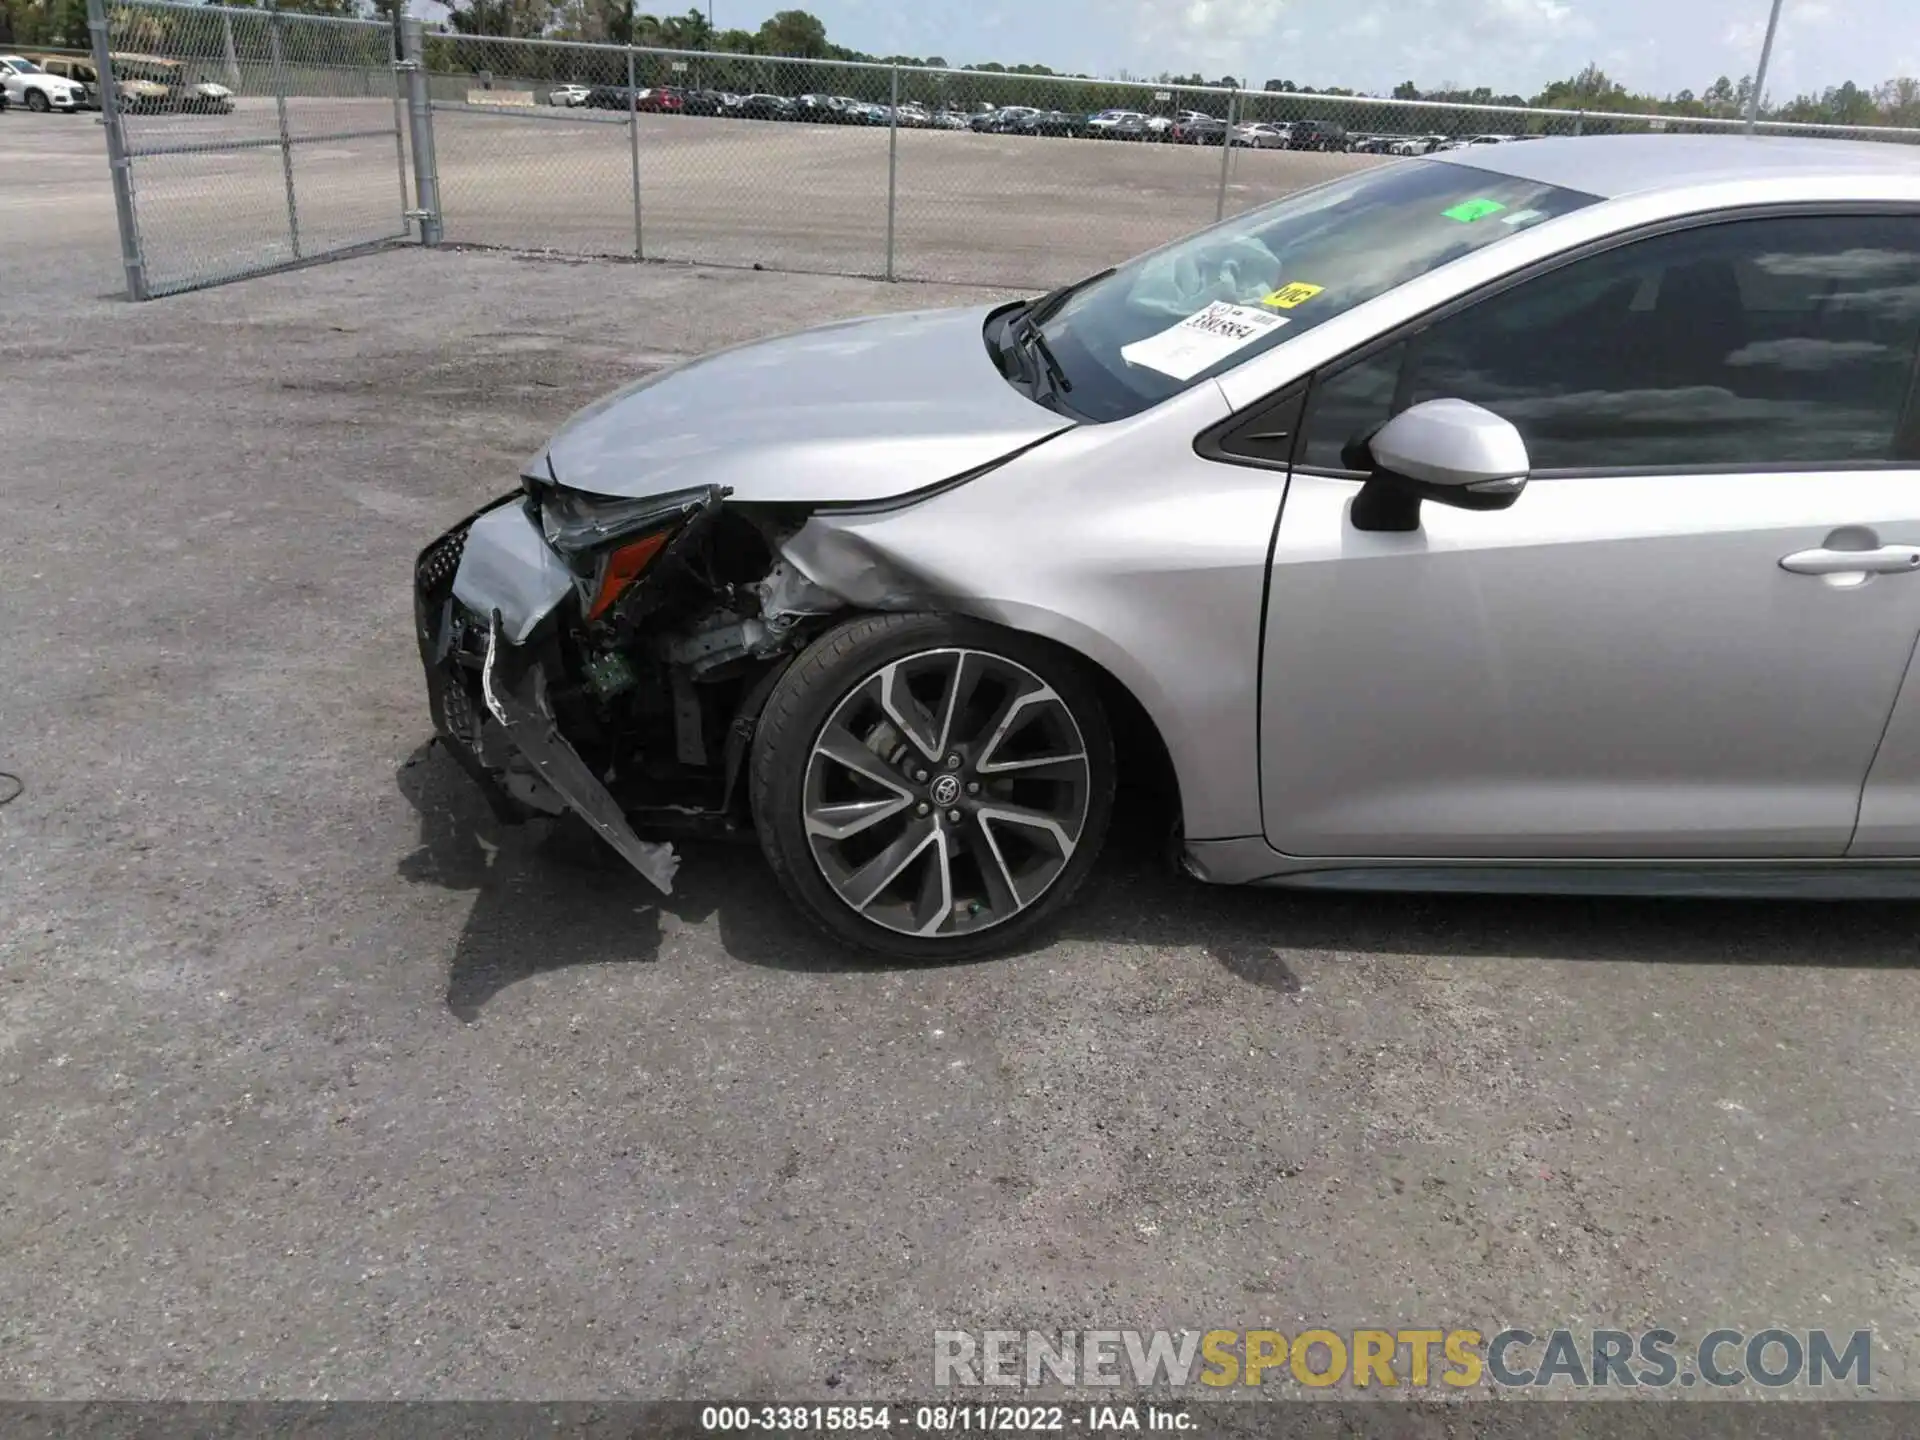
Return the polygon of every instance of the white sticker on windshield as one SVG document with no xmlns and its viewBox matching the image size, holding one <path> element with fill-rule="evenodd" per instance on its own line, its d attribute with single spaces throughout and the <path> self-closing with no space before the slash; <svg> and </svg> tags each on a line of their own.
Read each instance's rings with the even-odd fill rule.
<svg viewBox="0 0 1920 1440">
<path fill-rule="evenodd" d="M 1128 363 L 1153 369 L 1178 380 L 1186 381 L 1239 350 L 1267 336 L 1290 322 L 1286 317 L 1222 301 L 1215 302 L 1164 331 L 1122 347 L 1120 354 Z"/>
</svg>

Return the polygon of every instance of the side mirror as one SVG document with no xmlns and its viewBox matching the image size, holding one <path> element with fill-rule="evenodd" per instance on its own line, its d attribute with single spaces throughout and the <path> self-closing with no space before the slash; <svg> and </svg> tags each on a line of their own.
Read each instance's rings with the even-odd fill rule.
<svg viewBox="0 0 1920 1440">
<path fill-rule="evenodd" d="M 1416 405 L 1390 419 L 1357 449 L 1358 468 L 1371 471 L 1371 476 L 1354 501 L 1350 515 L 1356 528 L 1371 531 L 1410 531 L 1419 528 L 1420 501 L 1429 500 L 1463 509 L 1496 510 L 1511 506 L 1524 489 L 1531 467 L 1524 439 L 1510 422 L 1479 406 L 1457 399 L 1440 399 Z"/>
</svg>

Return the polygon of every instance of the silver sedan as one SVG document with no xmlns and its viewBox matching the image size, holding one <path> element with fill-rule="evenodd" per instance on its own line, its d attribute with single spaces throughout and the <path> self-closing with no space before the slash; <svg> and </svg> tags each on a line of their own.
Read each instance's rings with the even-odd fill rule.
<svg viewBox="0 0 1920 1440">
<path fill-rule="evenodd" d="M 1327 887 L 1847 895 L 1920 891 L 1920 382 L 1920 153 L 1903 146 L 1666 135 L 1487 146 L 1371 168 L 1301 192 L 1039 299 L 846 322 L 732 350 L 652 375 L 575 415 L 525 467 L 520 487 L 427 546 L 417 566 L 418 635 L 437 729 L 506 817 L 574 816 L 664 890 L 675 877 L 674 830 L 752 830 L 797 907 L 839 939 L 907 958 L 958 957 L 1018 944 L 1061 912 L 1100 854 L 1117 788 L 1163 790 L 1185 869 L 1205 881 Z"/>
</svg>

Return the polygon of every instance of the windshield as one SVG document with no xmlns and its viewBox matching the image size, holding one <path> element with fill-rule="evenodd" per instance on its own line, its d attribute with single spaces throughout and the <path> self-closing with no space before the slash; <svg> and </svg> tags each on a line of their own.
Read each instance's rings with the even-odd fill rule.
<svg viewBox="0 0 1920 1440">
<path fill-rule="evenodd" d="M 1065 381 L 1064 405 L 1089 420 L 1113 420 L 1136 413 L 1399 285 L 1538 223 L 1594 203 L 1595 196 L 1445 162 L 1412 160 L 1369 169 L 1291 196 L 1136 259 L 1074 294 L 1038 327 Z M 1009 324 L 1000 343 L 1013 343 L 1021 327 Z"/>
<path fill-rule="evenodd" d="M 45 73 L 39 65 L 23 58 L 8 59 L 5 63 L 18 73 L 25 74 Z"/>
</svg>

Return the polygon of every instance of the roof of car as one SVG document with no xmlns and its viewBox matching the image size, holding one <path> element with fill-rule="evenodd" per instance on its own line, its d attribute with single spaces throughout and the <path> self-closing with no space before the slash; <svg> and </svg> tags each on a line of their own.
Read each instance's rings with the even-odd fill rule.
<svg viewBox="0 0 1920 1440">
<path fill-rule="evenodd" d="M 1493 145 L 1449 151 L 1432 159 L 1559 186 L 1607 198 L 1744 180 L 1897 175 L 1920 179 L 1920 145 L 1837 140 L 1668 133 L 1660 134 L 1550 138 L 1526 145 Z"/>
</svg>

